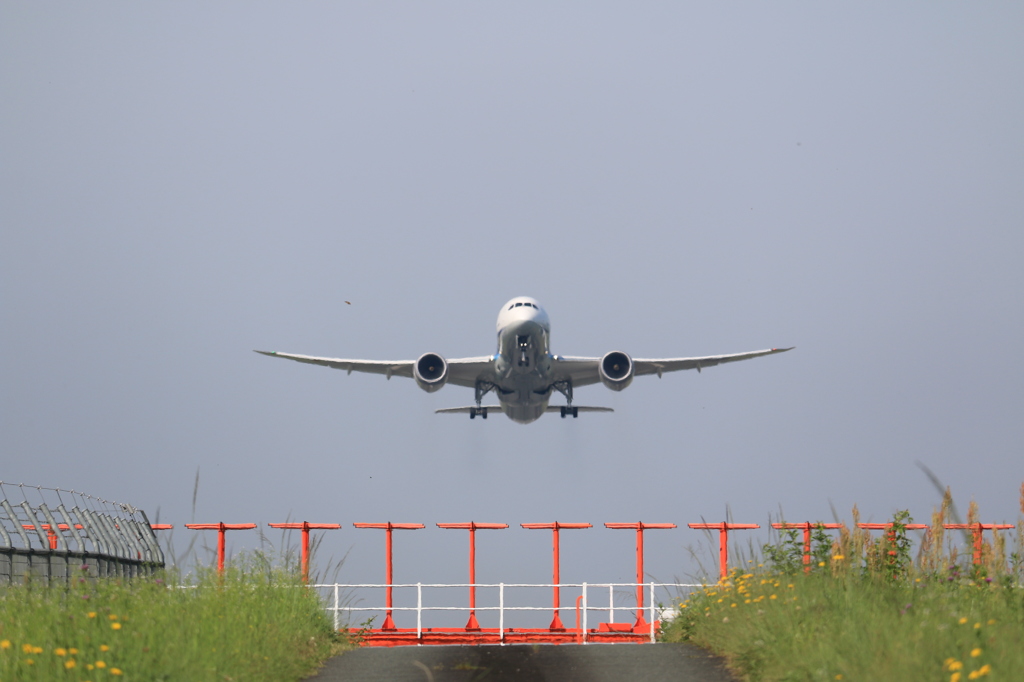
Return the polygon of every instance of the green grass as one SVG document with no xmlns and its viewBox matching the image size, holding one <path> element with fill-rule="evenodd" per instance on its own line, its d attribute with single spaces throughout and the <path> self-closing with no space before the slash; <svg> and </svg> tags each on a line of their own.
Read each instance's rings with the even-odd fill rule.
<svg viewBox="0 0 1024 682">
<path fill-rule="evenodd" d="M 725 657 L 732 671 L 749 681 L 926 680 L 957 682 L 987 678 L 998 680 L 1024 680 L 1024 523 L 1024 517 L 1017 526 L 1015 550 L 1007 556 L 1007 539 L 998 533 L 983 544 L 977 566 L 972 555 L 962 556 L 954 539 L 942 529 L 952 507 L 949 491 L 919 545 L 916 561 L 911 555 L 912 545 L 905 526 L 912 520 L 906 511 L 895 514 L 890 530 L 875 538 L 857 527 L 858 513 L 854 507 L 852 531 L 843 528 L 834 540 L 821 527 L 813 533 L 809 572 L 805 573 L 803 546 L 794 530 L 780 532 L 778 543 L 764 545 L 757 568 L 745 573 L 735 569 L 726 580 L 694 592 L 680 606 L 680 615 L 662 628 L 663 641 L 689 641 Z M 977 522 L 978 508 L 972 502 L 967 522 Z M 1021 510 L 1024 515 L 1024 485 Z"/>
<path fill-rule="evenodd" d="M 38 583 L 0 588 L 0 682 L 70 680 L 179 680 L 191 682 L 244 680 L 248 682 L 296 680 L 311 673 L 324 659 L 347 645 L 335 633 L 315 594 L 303 586 L 297 575 L 245 560 L 228 569 L 222 578 L 212 571 L 202 569 L 187 587 L 172 586 L 167 576 L 121 580 L 76 581 L 70 586 L 48 586 Z"/>
<path fill-rule="evenodd" d="M 748 680 L 965 680 L 990 675 L 992 679 L 1024 680 L 1024 590 L 981 581 L 927 579 L 891 582 L 866 575 L 833 575 L 823 572 L 809 574 L 734 573 L 732 579 L 694 594 L 678 618 L 663 630 L 665 641 L 689 641 L 726 657 L 732 669 Z"/>
</svg>

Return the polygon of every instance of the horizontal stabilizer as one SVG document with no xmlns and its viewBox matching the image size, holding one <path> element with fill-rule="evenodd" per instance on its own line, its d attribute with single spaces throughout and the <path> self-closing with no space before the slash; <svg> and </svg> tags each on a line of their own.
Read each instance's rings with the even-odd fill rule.
<svg viewBox="0 0 1024 682">
<path fill-rule="evenodd" d="M 501 407 L 498 405 L 485 405 L 480 407 L 474 406 L 457 407 L 449 408 L 444 408 L 435 410 L 435 413 L 473 413 L 477 414 L 490 413 L 501 413 Z"/>
<path fill-rule="evenodd" d="M 613 412 L 614 410 L 608 407 L 584 406 L 580 406 L 572 405 L 572 410 L 579 412 Z M 549 405 L 546 409 L 547 412 L 561 412 L 564 406 L 553 405 Z"/>
</svg>

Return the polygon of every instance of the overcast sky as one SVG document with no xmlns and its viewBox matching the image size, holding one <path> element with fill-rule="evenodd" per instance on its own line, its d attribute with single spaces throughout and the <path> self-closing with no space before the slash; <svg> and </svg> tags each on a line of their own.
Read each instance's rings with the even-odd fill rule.
<svg viewBox="0 0 1024 682">
<path fill-rule="evenodd" d="M 867 520 L 884 521 L 900 508 L 925 522 L 939 496 L 915 462 L 924 462 L 952 490 L 962 511 L 975 498 L 985 521 L 1016 521 L 1024 464 L 1024 267 L 1024 7 L 1019 3 L 292 3 L 0 4 L 0 387 L 0 480 L 67 488 L 132 503 L 176 526 L 175 546 L 188 544 L 194 476 L 200 472 L 196 522 L 343 522 L 324 542 L 321 558 L 347 556 L 342 581 L 383 581 L 381 532 L 351 529 L 351 521 L 423 522 L 432 528 L 396 536 L 396 581 L 464 582 L 466 533 L 434 528 L 434 522 L 504 522 L 516 528 L 480 534 L 478 581 L 549 581 L 550 533 L 517 529 L 520 522 L 721 522 L 729 506 L 736 522 L 764 523 L 781 508 L 789 520 L 848 520 L 855 502 Z M 502 303 L 516 295 L 535 296 L 551 315 L 554 353 L 595 356 L 617 348 L 639 357 L 705 355 L 796 345 L 794 352 L 706 370 L 640 378 L 620 394 L 597 386 L 579 390 L 575 402 L 616 409 L 567 421 L 550 414 L 532 425 L 434 414 L 436 408 L 471 404 L 473 392 L 452 385 L 430 396 L 410 382 L 267 359 L 251 349 L 367 359 L 411 359 L 430 350 L 450 358 L 493 353 L 495 318 Z M 633 580 L 633 534 L 596 528 L 564 534 L 564 581 Z M 647 569 L 655 580 L 685 577 L 702 534 L 686 529 L 650 532 Z M 254 533 L 229 536 L 235 551 L 258 544 Z"/>
</svg>

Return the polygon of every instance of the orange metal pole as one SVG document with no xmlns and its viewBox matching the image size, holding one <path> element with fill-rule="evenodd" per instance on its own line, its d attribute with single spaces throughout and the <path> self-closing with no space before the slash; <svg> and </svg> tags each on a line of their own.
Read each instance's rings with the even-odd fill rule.
<svg viewBox="0 0 1024 682">
<path fill-rule="evenodd" d="M 643 589 L 642 584 L 644 576 L 643 563 L 643 528 L 642 524 L 638 524 L 637 532 L 637 583 L 636 587 L 637 609 L 637 626 L 646 625 L 643 610 Z"/>
<path fill-rule="evenodd" d="M 633 529 L 637 531 L 637 572 L 636 587 L 637 609 L 637 619 L 634 628 L 643 628 L 649 625 L 644 617 L 643 594 L 643 580 L 644 576 L 643 563 L 643 531 L 649 529 L 672 529 L 678 527 L 674 524 L 648 524 L 641 522 L 635 523 L 604 523 L 605 527 L 611 529 Z"/>
<path fill-rule="evenodd" d="M 381 630 L 395 630 L 396 626 L 393 620 L 393 545 L 392 530 L 397 529 L 423 529 L 425 525 L 404 523 L 394 524 L 390 522 L 384 523 L 354 523 L 353 526 L 357 528 L 365 528 L 382 529 L 386 530 L 385 544 L 386 564 L 385 568 L 386 592 L 386 615 Z"/>
<path fill-rule="evenodd" d="M 274 528 L 291 529 L 297 529 L 301 530 L 301 572 L 303 581 L 308 583 L 309 551 L 309 531 L 312 529 L 341 529 L 341 524 L 313 524 L 305 522 L 287 523 L 270 523 L 269 526 Z"/>
<path fill-rule="evenodd" d="M 469 529 L 469 595 L 470 617 L 467 623 L 466 630 L 476 630 L 480 629 L 475 613 L 476 600 L 475 557 L 475 530 L 480 529 L 507 529 L 509 524 L 494 524 L 470 522 L 468 523 L 437 523 L 438 528 L 451 529 Z"/>
<path fill-rule="evenodd" d="M 747 529 L 758 529 L 761 527 L 757 524 L 708 523 L 689 523 L 688 528 L 695 529 L 718 530 L 720 535 L 719 540 L 720 579 L 725 579 L 728 574 L 728 534 L 729 530 Z"/>
<path fill-rule="evenodd" d="M 218 572 L 223 574 L 225 555 L 225 535 L 227 530 L 233 530 L 254 529 L 258 526 L 255 524 L 225 524 L 221 522 L 213 524 L 185 524 L 185 527 L 194 530 L 218 530 Z"/>
<path fill-rule="evenodd" d="M 554 617 L 548 628 L 554 630 L 565 630 L 560 617 L 560 558 L 559 549 L 560 545 L 559 534 L 560 529 L 576 529 L 591 528 L 592 524 L 582 523 L 564 523 L 555 522 L 551 523 L 535 523 L 519 524 L 526 529 L 552 529 L 553 537 L 553 601 Z"/>
<path fill-rule="evenodd" d="M 812 529 L 820 527 L 827 529 L 836 529 L 843 528 L 845 524 L 839 523 L 834 523 L 830 524 L 820 523 L 802 522 L 804 523 L 771 523 L 772 527 L 776 529 L 803 529 L 804 549 L 803 560 L 805 573 L 809 573 L 811 569 L 810 563 L 811 549 L 811 535 Z"/>
<path fill-rule="evenodd" d="M 973 538 L 973 563 L 976 567 L 981 564 L 982 558 L 983 534 L 983 530 L 1006 530 L 1016 528 L 1011 524 L 991 524 L 976 523 L 972 524 L 944 524 L 942 528 L 951 529 L 967 530 L 971 531 Z"/>
</svg>

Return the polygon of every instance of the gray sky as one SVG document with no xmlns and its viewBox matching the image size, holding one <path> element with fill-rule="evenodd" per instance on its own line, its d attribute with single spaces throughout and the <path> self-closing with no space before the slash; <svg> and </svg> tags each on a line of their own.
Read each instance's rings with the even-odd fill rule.
<svg viewBox="0 0 1024 682">
<path fill-rule="evenodd" d="M 393 4 L 381 3 L 10 4 L 0 5 L 0 288 L 3 316 L 0 368 L 0 480 L 76 489 L 136 504 L 176 525 L 190 521 L 193 479 L 201 468 L 196 521 L 267 522 L 295 519 L 346 524 L 325 541 L 324 554 L 348 556 L 342 580 L 382 581 L 383 535 L 351 529 L 351 521 L 440 522 L 721 521 L 729 504 L 736 522 L 763 522 L 781 506 L 789 520 L 831 520 L 830 501 L 847 521 L 854 502 L 875 522 L 904 507 L 925 521 L 938 496 L 914 461 L 923 461 L 952 488 L 962 510 L 976 498 L 986 522 L 1017 519 L 1023 442 L 1024 240 L 1024 8 L 1018 3 L 644 3 Z M 499 305 L 517 294 L 537 297 L 551 314 L 553 352 L 591 356 L 617 348 L 639 357 L 714 354 L 796 344 L 792 353 L 712 369 L 638 379 L 622 393 L 582 388 L 577 403 L 612 406 L 617 412 L 564 421 L 550 415 L 531 425 L 432 414 L 435 408 L 469 404 L 473 393 L 453 386 L 428 396 L 411 383 L 271 360 L 250 352 L 255 348 L 338 357 L 411 359 L 428 350 L 454 357 L 491 353 Z M 478 580 L 548 581 L 550 534 L 518 529 L 480 534 Z M 466 533 L 431 528 L 396 539 L 397 581 L 464 581 Z M 594 528 L 565 534 L 563 580 L 632 580 L 633 534 Z M 685 547 L 702 541 L 696 530 L 651 532 L 647 568 L 659 580 L 691 571 Z M 256 534 L 236 533 L 233 547 L 253 546 Z"/>
</svg>

